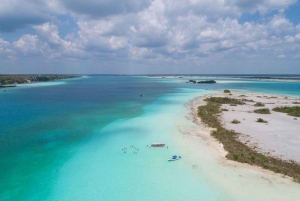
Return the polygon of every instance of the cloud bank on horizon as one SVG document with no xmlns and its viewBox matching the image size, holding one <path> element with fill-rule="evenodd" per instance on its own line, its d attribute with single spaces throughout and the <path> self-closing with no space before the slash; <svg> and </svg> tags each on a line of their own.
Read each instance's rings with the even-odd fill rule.
<svg viewBox="0 0 300 201">
<path fill-rule="evenodd" d="M 187 0 L 183 1 L 167 0 L 88 0 L 84 1 L 78 0 L 2 0 L 0 10 L 0 73 L 147 73 L 294 73 L 300 73 L 300 6 L 298 0 Z"/>
</svg>

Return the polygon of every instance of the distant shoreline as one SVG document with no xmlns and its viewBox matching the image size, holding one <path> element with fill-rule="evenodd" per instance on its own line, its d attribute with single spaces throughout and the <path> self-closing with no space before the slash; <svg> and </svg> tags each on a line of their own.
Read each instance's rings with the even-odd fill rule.
<svg viewBox="0 0 300 201">
<path fill-rule="evenodd" d="M 257 81 L 264 81 L 262 80 L 269 81 L 277 81 L 296 82 L 300 82 L 300 75 L 289 76 L 285 75 L 281 75 L 267 76 L 263 75 L 259 76 L 259 75 L 254 76 L 248 75 L 243 76 L 239 75 L 148 75 L 148 77 L 153 78 L 163 78 L 167 79 L 174 78 L 186 79 L 195 78 L 205 79 L 222 78 L 241 79 L 247 79 Z M 186 80 L 187 82 L 190 80 Z"/>
<path fill-rule="evenodd" d="M 18 87 L 15 85 L 0 85 L 0 90 L 1 88 L 5 88 Z"/>
<path fill-rule="evenodd" d="M 68 75 L 0 75 L 0 89 L 10 88 L 13 87 L 17 87 L 17 84 L 28 84 L 37 83 L 46 82 L 64 79 L 78 78 L 82 76 Z"/>
</svg>

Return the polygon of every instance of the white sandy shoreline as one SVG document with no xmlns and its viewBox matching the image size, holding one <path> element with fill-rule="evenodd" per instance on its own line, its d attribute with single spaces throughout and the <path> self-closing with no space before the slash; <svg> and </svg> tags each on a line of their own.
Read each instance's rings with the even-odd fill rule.
<svg viewBox="0 0 300 201">
<path fill-rule="evenodd" d="M 245 77 L 241 77 L 225 76 L 227 75 L 221 76 L 212 76 L 198 75 L 180 75 L 182 76 L 176 75 L 165 75 L 167 76 L 159 75 L 154 75 L 152 76 L 148 76 L 146 77 L 153 78 L 157 78 L 170 79 L 183 78 L 188 79 L 186 78 L 195 79 L 208 79 L 229 78 L 235 80 L 242 80 L 247 79 L 251 81 L 266 81 L 275 82 L 273 81 L 280 82 L 300 82 L 299 78 L 275 78 L 277 77 L 269 78 L 257 78 Z"/>
<path fill-rule="evenodd" d="M 259 167 L 228 160 L 225 157 L 227 153 L 223 148 L 223 146 L 214 138 L 210 134 L 211 129 L 201 123 L 201 121 L 197 115 L 197 110 L 198 106 L 205 104 L 204 99 L 208 96 L 212 96 L 212 94 L 209 95 L 198 97 L 192 100 L 185 105 L 189 113 L 186 114 L 186 118 L 191 122 L 194 122 L 189 126 L 185 125 L 177 126 L 182 136 L 177 136 L 177 140 L 186 156 L 184 160 L 193 168 L 203 176 L 204 175 L 208 181 L 232 194 L 238 200 L 291 200 L 291 201 L 300 199 L 300 184 L 293 182 L 292 178 L 287 177 Z M 250 99 L 250 97 L 246 97 L 245 98 Z"/>
</svg>

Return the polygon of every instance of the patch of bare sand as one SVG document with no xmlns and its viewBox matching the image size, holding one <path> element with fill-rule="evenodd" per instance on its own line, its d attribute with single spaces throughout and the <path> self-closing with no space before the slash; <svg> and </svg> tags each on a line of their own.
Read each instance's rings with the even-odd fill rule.
<svg viewBox="0 0 300 201">
<path fill-rule="evenodd" d="M 221 121 L 224 127 L 227 129 L 233 130 L 241 134 L 238 139 L 259 152 L 279 158 L 287 160 L 293 160 L 300 163 L 300 118 L 290 116 L 285 113 L 283 113 L 272 111 L 273 108 L 283 106 L 298 106 L 292 103 L 300 100 L 296 98 L 269 95 L 265 94 L 243 93 L 235 93 L 229 97 L 237 99 L 246 99 L 249 101 L 245 101 L 246 105 L 229 106 L 231 105 L 222 105 L 222 109 L 226 109 L 229 111 L 223 111 L 221 116 Z M 258 114 L 253 112 L 255 109 L 266 108 L 270 110 L 271 114 Z M 256 119 L 261 118 L 269 123 L 258 123 Z M 258 107 L 253 105 L 258 102 L 262 103 L 266 106 Z M 236 124 L 232 124 L 231 121 L 235 119 L 242 123 Z M 215 96 L 229 96 L 223 94 Z M 254 101 L 252 103 L 248 100 Z"/>
</svg>

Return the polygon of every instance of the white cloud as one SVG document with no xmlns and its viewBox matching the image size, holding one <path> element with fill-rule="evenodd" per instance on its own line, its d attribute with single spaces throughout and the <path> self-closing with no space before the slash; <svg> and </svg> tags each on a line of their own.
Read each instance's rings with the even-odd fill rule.
<svg viewBox="0 0 300 201">
<path fill-rule="evenodd" d="M 31 25 L 36 25 L 41 24 L 54 19 L 54 15 L 63 13 L 64 12 L 60 9 L 59 2 L 56 0 L 49 1 L 45 0 L 12 0 L 14 1 L 8 0 L 1 0 L 0 13 L 0 32 L 12 32 L 18 29 L 25 28 Z"/>
<path fill-rule="evenodd" d="M 2 39 L 4 38 L 0 38 L 0 51 L 5 51 L 10 45 L 10 43 L 4 40 Z"/>
<path fill-rule="evenodd" d="M 297 0 L 225 0 L 226 4 L 231 6 L 232 7 L 237 7 L 237 9 L 241 12 L 245 12 L 254 13 L 257 11 L 261 13 L 266 13 L 275 10 L 283 9 L 297 2 Z"/>
<path fill-rule="evenodd" d="M 299 33 L 294 36 L 296 37 L 294 37 L 297 42 L 300 42 L 300 33 Z"/>
<path fill-rule="evenodd" d="M 295 41 L 294 38 L 294 37 L 287 35 L 289 36 L 286 36 L 283 38 L 287 41 L 285 42 L 293 43 Z"/>
<path fill-rule="evenodd" d="M 4 6 L 7 11 L 0 15 L 0 26 L 6 16 L 18 24 L 4 30 L 13 30 L 30 25 L 36 33 L 25 34 L 17 40 L 12 45 L 0 39 L 0 49 L 12 49 L 11 54 L 38 56 L 42 58 L 55 58 L 62 59 L 66 58 L 83 59 L 121 60 L 145 63 L 150 62 L 167 62 L 177 64 L 191 63 L 196 64 L 208 62 L 214 63 L 217 59 L 232 58 L 238 59 L 271 55 L 275 58 L 287 58 L 295 56 L 299 48 L 300 36 L 300 25 L 294 26 L 284 15 L 284 9 L 296 2 L 292 0 L 247 0 L 243 1 L 231 0 L 216 0 L 212 1 L 198 0 L 181 1 L 165 0 L 154 0 L 140 1 L 132 0 L 124 2 L 91 0 L 84 2 L 78 0 L 72 1 L 65 1 L 55 0 L 50 2 L 33 0 L 27 1 L 16 0 L 19 6 L 13 6 L 6 0 Z M 238 18 L 245 12 L 256 13 L 254 12 L 267 13 L 278 9 L 278 14 L 268 18 L 254 22 L 239 23 Z M 73 30 L 63 36 L 59 31 L 65 29 L 57 21 L 59 14 L 71 15 L 76 22 L 78 31 Z M 16 17 L 10 17 L 21 7 L 27 7 Z"/>
<path fill-rule="evenodd" d="M 283 16 L 281 15 L 275 15 L 271 20 L 269 24 L 271 29 L 272 29 L 277 33 L 285 33 L 294 29 L 293 24 Z"/>
<path fill-rule="evenodd" d="M 270 51 L 275 48 L 283 47 L 282 43 L 291 43 L 292 39 L 281 35 L 287 32 L 292 32 L 296 29 L 284 16 L 283 11 L 264 23 L 248 23 L 241 24 L 234 18 L 227 17 L 211 21 L 217 16 L 210 17 L 210 13 L 214 13 L 218 10 L 223 10 L 217 15 L 232 16 L 238 16 L 239 10 L 233 9 L 234 14 L 228 14 L 230 8 L 225 6 L 226 2 L 220 1 L 218 5 L 213 6 L 205 1 L 198 0 L 186 2 L 176 2 L 156 0 L 150 6 L 136 14 L 130 13 L 123 15 L 115 15 L 95 20 L 84 18 L 80 18 L 77 23 L 79 29 L 78 38 L 73 38 L 70 43 L 59 38 L 57 29 L 44 24 L 37 31 L 40 37 L 44 35 L 45 41 L 48 37 L 48 44 L 59 45 L 68 49 L 68 45 L 72 44 L 74 48 L 79 49 L 86 53 L 96 57 L 115 58 L 123 58 L 139 60 L 154 60 L 164 60 L 182 61 L 197 57 L 208 57 L 215 54 L 239 54 L 250 51 Z M 281 2 L 273 3 L 273 7 L 280 5 L 287 6 Z M 205 9 L 201 7 L 209 6 Z M 177 10 L 181 7 L 181 11 Z"/>
<path fill-rule="evenodd" d="M 37 34 L 41 40 L 42 39 L 45 42 L 50 46 L 56 49 L 63 48 L 61 49 L 67 48 L 70 44 L 70 42 L 68 42 L 60 38 L 58 30 L 58 28 L 56 25 L 48 23 L 43 23 L 45 24 L 34 26 L 33 28 L 36 30 Z"/>
<path fill-rule="evenodd" d="M 32 54 L 36 55 L 39 54 L 39 55 L 43 54 L 44 50 L 42 49 L 45 49 L 44 44 L 41 43 L 38 38 L 37 35 L 31 35 L 27 34 L 25 35 L 24 35 L 17 41 L 12 44 L 15 46 L 15 47 L 26 55 L 27 54 Z"/>
<path fill-rule="evenodd" d="M 144 1 L 136 0 L 128 0 L 124 1 L 114 0 L 106 1 L 108 0 L 84 0 L 86 1 L 78 0 L 60 0 L 60 1 L 64 6 L 66 10 L 71 11 L 74 15 L 78 15 L 92 19 L 97 19 L 109 16 L 132 13 L 136 13 L 148 7 L 152 2 L 152 0 L 142 0 Z"/>
<path fill-rule="evenodd" d="M 76 45 L 76 41 L 67 41 L 60 38 L 58 34 L 58 29 L 56 25 L 48 23 L 45 24 L 34 26 L 37 34 L 35 35 L 26 34 L 22 36 L 19 40 L 13 43 L 14 47 L 20 52 L 24 53 L 25 55 L 40 56 L 47 58 L 59 58 L 63 56 L 68 57 L 77 57 L 81 59 L 83 55 L 87 56 L 85 52 L 79 49 L 78 45 Z"/>
</svg>

